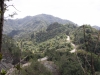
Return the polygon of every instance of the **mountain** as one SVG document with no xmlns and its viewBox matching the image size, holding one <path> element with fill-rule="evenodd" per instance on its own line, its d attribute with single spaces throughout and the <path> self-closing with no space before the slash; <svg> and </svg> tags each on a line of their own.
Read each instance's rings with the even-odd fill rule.
<svg viewBox="0 0 100 75">
<path fill-rule="evenodd" d="M 4 68 L 5 70 L 4 66 L 7 61 L 7 63 L 8 69 L 12 67 L 9 66 L 14 64 L 16 69 L 19 67 L 20 67 L 19 65 L 15 65 L 19 62 L 19 58 L 23 59 L 21 60 L 25 59 L 23 63 L 21 63 L 21 65 L 22 67 L 24 63 L 26 64 L 29 63 L 31 64 L 26 66 L 28 67 L 23 67 L 21 68 L 20 73 L 21 71 L 20 75 L 59 75 L 86 75 L 84 71 L 83 71 L 81 67 L 83 67 L 83 69 L 86 69 L 87 74 L 91 75 L 91 63 L 94 68 L 95 72 L 93 72 L 97 75 L 99 75 L 100 73 L 100 58 L 98 58 L 98 56 L 100 52 L 100 43 L 98 35 L 98 30 L 95 29 L 88 25 L 85 25 L 78 27 L 74 24 L 62 24 L 57 22 L 53 22 L 55 23 L 48 24 L 46 29 L 44 30 L 39 30 L 35 32 L 34 31 L 30 32 L 32 34 L 28 34 L 22 37 L 17 40 L 15 40 L 7 36 L 3 36 L 3 43 L 2 45 L 3 57 L 4 55 L 3 60 L 6 59 L 3 63 L 4 65 L 0 66 L 0 68 Z M 24 30 L 17 29 L 17 26 L 14 27 L 16 27 L 15 30 L 12 31 L 12 35 L 10 34 L 8 35 L 13 36 L 18 35 L 22 33 L 23 32 L 24 34 Z M 78 54 L 72 53 L 69 52 L 76 48 Z M 15 73 L 15 75 L 18 75 L 19 70 L 14 70 L 13 69 L 13 73 Z M 44 58 L 47 57 L 47 60 L 41 61 L 37 61 Z M 10 62 L 10 65 L 9 64 L 8 66 L 8 59 Z M 49 67 L 52 70 L 54 71 L 49 71 Z M 94 62 L 93 64 L 91 60 L 91 58 Z M 70 40 L 66 40 L 68 39 L 68 36 Z M 84 43 L 84 39 L 85 41 L 87 43 Z M 22 38 L 25 37 L 26 37 L 27 35 L 27 38 Z M 13 21 L 10 22 L 14 23 Z M 84 57 L 87 56 L 87 58 Z M 28 31 L 27 29 L 26 32 Z M 72 45 L 74 44 L 75 46 Z M 46 68 L 45 66 L 46 63 Z M 20 26 L 19 24 L 18 26 Z M 14 60 L 11 60 L 12 59 Z M 87 63 L 84 63 L 85 62 Z"/>
<path fill-rule="evenodd" d="M 91 26 L 94 28 L 98 30 L 100 30 L 100 27 L 95 25 L 96 26 Z"/>
<path fill-rule="evenodd" d="M 4 34 L 5 34 L 15 37 L 16 33 L 17 35 L 21 35 L 35 31 L 43 29 L 46 29 L 47 27 L 48 26 L 52 23 L 57 22 L 61 24 L 76 24 L 68 20 L 64 20 L 57 17 L 55 17 L 51 15 L 43 14 L 39 14 L 41 15 L 32 16 L 28 16 L 24 18 L 20 19 L 8 19 L 5 21 L 3 31 L 4 29 Z"/>
</svg>

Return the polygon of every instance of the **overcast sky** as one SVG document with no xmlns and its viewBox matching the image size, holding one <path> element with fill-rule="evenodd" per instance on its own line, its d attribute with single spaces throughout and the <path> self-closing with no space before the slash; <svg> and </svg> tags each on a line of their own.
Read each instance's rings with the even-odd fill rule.
<svg viewBox="0 0 100 75">
<path fill-rule="evenodd" d="M 40 14 L 49 14 L 54 16 L 57 17 L 64 19 L 66 19 L 72 21 L 77 24 L 79 25 L 88 24 L 92 25 L 96 25 L 100 26 L 100 0 L 14 0 L 12 1 L 6 4 L 9 4 L 7 5 L 13 4 L 19 11 L 15 10 L 13 7 L 9 7 L 9 12 L 8 10 L 5 14 L 6 17 L 9 14 L 13 13 L 15 11 L 19 14 L 14 17 L 15 18 L 22 18 L 26 16 L 32 16 Z M 19 12 L 20 10 L 22 12 Z"/>
</svg>

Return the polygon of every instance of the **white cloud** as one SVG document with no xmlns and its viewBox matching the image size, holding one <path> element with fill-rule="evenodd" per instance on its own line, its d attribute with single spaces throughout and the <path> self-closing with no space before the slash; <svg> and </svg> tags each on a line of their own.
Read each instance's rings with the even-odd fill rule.
<svg viewBox="0 0 100 75">
<path fill-rule="evenodd" d="M 21 18 L 26 16 L 29 15 L 33 15 L 31 16 L 43 13 L 48 14 L 55 15 L 53 16 L 59 17 L 61 18 L 70 20 L 76 23 L 81 25 L 84 24 L 99 25 L 100 25 L 100 21 L 99 23 L 100 17 L 100 0 L 12 0 L 14 1 L 9 4 L 14 4 L 17 9 L 21 11 L 21 12 L 16 11 L 14 8 L 10 7 L 9 9 L 9 13 L 10 13 L 14 11 L 15 11 L 19 14 L 18 15 L 14 17 L 18 18 L 16 17 L 20 18 L 21 16 Z"/>
</svg>

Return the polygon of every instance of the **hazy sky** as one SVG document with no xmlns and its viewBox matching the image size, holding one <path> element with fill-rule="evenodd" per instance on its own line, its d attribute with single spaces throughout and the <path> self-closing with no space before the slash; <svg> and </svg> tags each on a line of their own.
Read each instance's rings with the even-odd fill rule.
<svg viewBox="0 0 100 75">
<path fill-rule="evenodd" d="M 15 18 L 22 18 L 26 16 L 32 16 L 40 14 L 49 14 L 54 16 L 57 17 L 64 19 L 66 19 L 72 21 L 77 24 L 80 25 L 85 24 L 96 25 L 100 26 L 100 0 L 14 0 L 12 1 L 6 4 L 9 4 L 7 5 L 13 4 L 17 9 L 21 11 L 21 12 L 16 11 L 13 7 L 9 7 L 9 11 L 5 13 L 5 16 L 7 16 L 7 14 L 13 13 L 15 11 L 19 14 L 14 17 Z"/>
</svg>

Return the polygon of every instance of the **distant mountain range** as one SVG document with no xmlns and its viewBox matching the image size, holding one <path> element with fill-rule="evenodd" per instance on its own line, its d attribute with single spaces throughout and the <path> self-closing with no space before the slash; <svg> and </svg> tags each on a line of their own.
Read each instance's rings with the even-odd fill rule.
<svg viewBox="0 0 100 75">
<path fill-rule="evenodd" d="M 98 30 L 100 30 L 100 27 L 95 25 L 96 26 L 91 26 L 94 28 Z"/>
<path fill-rule="evenodd" d="M 6 34 L 13 36 L 17 34 L 23 35 L 21 34 L 26 33 L 27 33 L 35 31 L 42 29 L 46 29 L 49 25 L 55 22 L 57 22 L 61 24 L 76 24 L 68 20 L 64 20 L 57 17 L 55 17 L 51 15 L 43 14 L 39 14 L 41 15 L 32 16 L 28 16 L 24 18 L 20 19 L 8 19 L 5 21 L 3 31 L 4 29 L 3 33 Z"/>
</svg>

